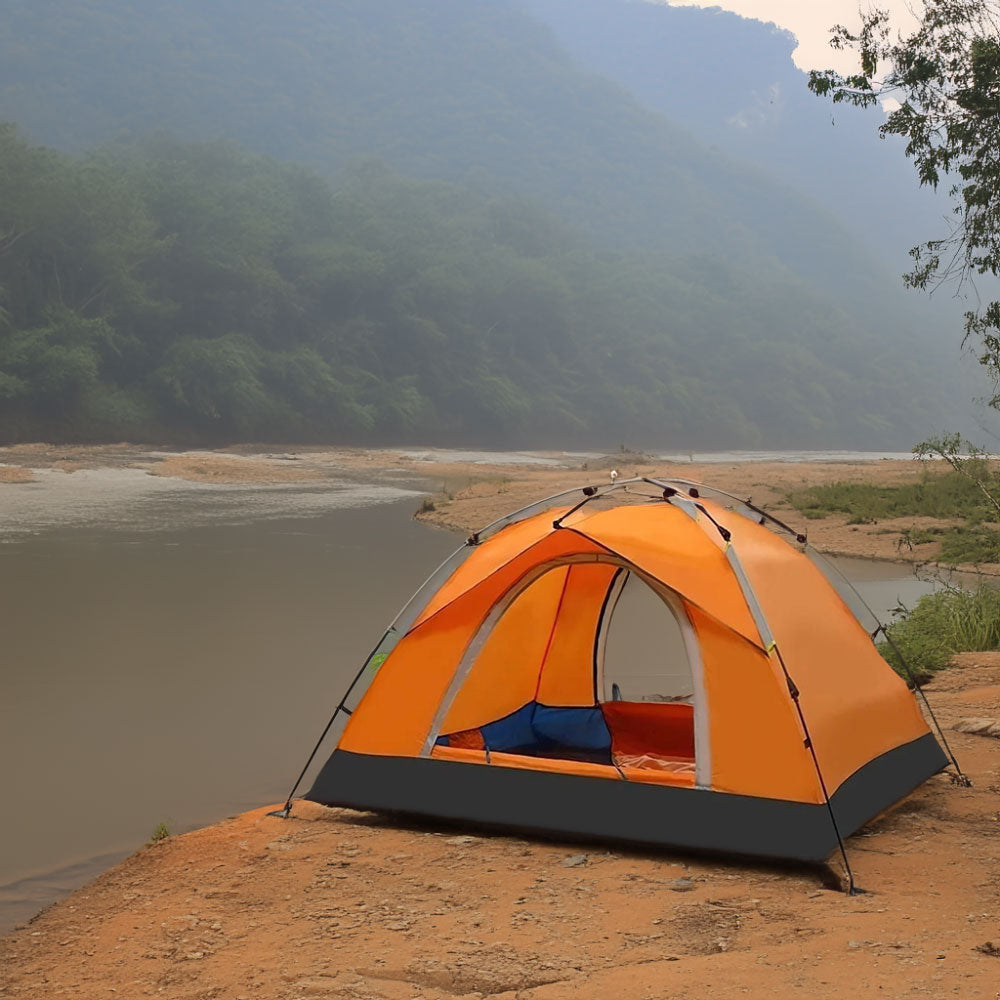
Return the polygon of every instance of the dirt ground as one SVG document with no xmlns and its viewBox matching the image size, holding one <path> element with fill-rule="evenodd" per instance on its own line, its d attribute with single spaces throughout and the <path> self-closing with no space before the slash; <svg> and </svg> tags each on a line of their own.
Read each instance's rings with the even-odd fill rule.
<svg viewBox="0 0 1000 1000">
<path fill-rule="evenodd" d="M 736 861 L 528 839 L 297 803 L 287 822 L 259 810 L 145 848 L 0 942 L 0 994 L 5 1000 L 155 996 L 179 1000 L 342 998 L 346 1000 L 605 1000 L 679 1000 L 711 997 L 998 998 L 1000 988 L 1000 740 L 953 731 L 962 717 L 1000 717 L 1000 654 L 965 654 L 927 689 L 955 751 L 975 786 L 965 790 L 940 774 L 847 842 L 861 895 L 850 897 L 835 889 L 836 857 L 829 869 L 740 864 Z"/>
</svg>

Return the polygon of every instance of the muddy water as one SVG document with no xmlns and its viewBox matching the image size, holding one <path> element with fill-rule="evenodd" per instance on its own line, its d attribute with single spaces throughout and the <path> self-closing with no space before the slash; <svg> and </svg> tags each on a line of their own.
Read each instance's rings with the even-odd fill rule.
<svg viewBox="0 0 1000 1000">
<path fill-rule="evenodd" d="M 4 495 L 0 531 L 0 607 L 2 611 L 0 726 L 0 797 L 4 815 L 0 830 L 0 929 L 10 927 L 142 844 L 160 821 L 175 833 L 282 798 L 350 676 L 401 604 L 457 542 L 454 536 L 412 521 L 418 494 L 390 485 L 345 483 L 335 488 L 194 486 L 111 471 L 59 478 Z M 846 559 L 841 563 L 880 612 L 927 590 L 901 567 Z M 53 488 L 72 477 L 74 491 L 54 498 Z"/>
<path fill-rule="evenodd" d="M 0 546 L 0 607 L 2 611 L 0 728 L 2 822 L 0 832 L 0 927 L 9 927 L 143 843 L 160 821 L 176 833 L 282 797 L 340 695 L 345 681 L 413 590 L 455 545 L 454 536 L 412 521 L 419 495 L 376 485 L 332 491 L 181 489 L 149 496 L 150 509 L 121 496 L 123 527 L 111 526 L 102 511 L 74 518 L 74 526 L 39 527 L 24 513 L 15 540 Z"/>
</svg>

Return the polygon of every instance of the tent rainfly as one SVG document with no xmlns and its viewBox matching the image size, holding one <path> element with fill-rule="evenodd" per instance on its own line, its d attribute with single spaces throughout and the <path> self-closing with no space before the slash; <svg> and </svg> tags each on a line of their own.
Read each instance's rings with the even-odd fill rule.
<svg viewBox="0 0 1000 1000">
<path fill-rule="evenodd" d="M 745 500 L 685 481 L 643 478 L 563 493 L 517 512 L 476 534 L 430 578 L 387 631 L 336 711 L 350 718 L 306 798 L 318 803 L 429 816 L 514 829 L 773 858 L 822 861 L 859 827 L 950 763 L 907 685 L 887 664 L 802 537 Z M 636 643 L 638 631 L 655 620 L 655 641 Z M 633 591 L 642 601 L 620 624 Z"/>
</svg>

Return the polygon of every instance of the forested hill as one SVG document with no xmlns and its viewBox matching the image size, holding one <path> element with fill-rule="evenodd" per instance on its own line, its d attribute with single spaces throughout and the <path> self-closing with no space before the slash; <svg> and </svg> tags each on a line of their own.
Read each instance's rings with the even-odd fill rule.
<svg viewBox="0 0 1000 1000">
<path fill-rule="evenodd" d="M 903 446 L 943 425 L 953 384 L 940 360 L 949 352 L 901 315 L 892 286 L 862 248 L 813 203 L 763 174 L 727 159 L 561 49 L 552 31 L 508 0 L 9 0 L 0 23 L 0 117 L 18 122 L 32 139 L 78 154 L 75 159 L 30 147 L 7 129 L 0 151 L 0 432 L 5 437 L 183 435 L 193 440 L 298 437 L 346 440 L 430 439 L 516 444 L 623 441 L 672 445 Z M 185 144 L 222 138 L 285 162 L 261 160 L 235 146 Z"/>
<path fill-rule="evenodd" d="M 159 130 L 185 138 L 234 140 L 255 151 L 334 172 L 358 156 L 375 155 L 405 173 L 477 184 L 485 190 L 533 197 L 616 249 L 645 248 L 675 252 L 716 252 L 732 259 L 763 253 L 839 292 L 848 291 L 881 317 L 880 295 L 866 251 L 835 225 L 831 216 L 784 184 L 728 159 L 648 109 L 617 84 L 582 67 L 561 47 L 550 30 L 521 9 L 515 0 L 110 0 L 6 0 L 0 31 L 0 119 L 17 121 L 41 142 L 76 151 L 124 135 Z"/>
<path fill-rule="evenodd" d="M 873 243 L 897 271 L 905 268 L 907 249 L 940 230 L 948 203 L 920 185 L 898 138 L 880 139 L 876 128 L 883 119 L 877 109 L 866 112 L 821 101 L 807 90 L 807 75 L 791 61 L 796 39 L 787 31 L 716 8 L 671 7 L 661 0 L 519 0 L 525 9 L 553 28 L 560 42 L 586 66 L 621 83 L 648 106 L 690 129 L 698 137 L 788 182 L 814 198 Z"/>
<path fill-rule="evenodd" d="M 94 439 L 424 441 L 557 445 L 629 442 L 681 446 L 903 446 L 927 420 L 928 398 L 909 395 L 922 378 L 916 364 L 869 344 L 868 335 L 800 279 L 768 269 L 743 271 L 712 257 L 631 256 L 595 250 L 558 220 L 519 199 L 493 198 L 447 182 L 406 180 L 375 162 L 362 163 L 333 186 L 301 168 L 259 158 L 225 145 L 191 146 L 167 140 L 119 145 L 79 159 L 27 145 L 10 126 L 0 128 L 0 438 Z"/>
</svg>

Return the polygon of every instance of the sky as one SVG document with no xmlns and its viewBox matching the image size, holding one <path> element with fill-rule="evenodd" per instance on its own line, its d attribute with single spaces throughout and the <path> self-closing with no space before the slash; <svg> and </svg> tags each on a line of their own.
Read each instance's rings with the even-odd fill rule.
<svg viewBox="0 0 1000 1000">
<path fill-rule="evenodd" d="M 721 7 L 745 17 L 772 22 L 792 32 L 800 42 L 793 56 L 795 62 L 802 70 L 831 68 L 843 72 L 856 69 L 856 60 L 848 53 L 839 53 L 829 48 L 829 28 L 838 23 L 852 28 L 860 25 L 859 7 L 866 9 L 872 5 L 866 0 L 666 0 L 672 6 Z M 879 0 L 874 5 L 890 11 L 895 26 L 906 31 L 917 23 L 911 11 L 921 9 L 920 0 Z"/>
</svg>

